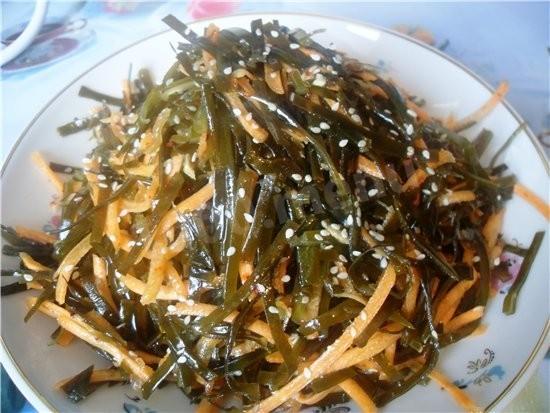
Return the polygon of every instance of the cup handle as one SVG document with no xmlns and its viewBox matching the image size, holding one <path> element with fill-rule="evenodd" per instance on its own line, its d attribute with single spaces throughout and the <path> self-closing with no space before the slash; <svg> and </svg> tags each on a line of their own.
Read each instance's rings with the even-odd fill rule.
<svg viewBox="0 0 550 413">
<path fill-rule="evenodd" d="M 6 47 L 0 51 L 0 67 L 13 59 L 27 48 L 33 41 L 41 28 L 47 12 L 48 2 L 47 0 L 36 0 L 34 12 L 29 23 L 22 33 L 12 42 Z"/>
</svg>

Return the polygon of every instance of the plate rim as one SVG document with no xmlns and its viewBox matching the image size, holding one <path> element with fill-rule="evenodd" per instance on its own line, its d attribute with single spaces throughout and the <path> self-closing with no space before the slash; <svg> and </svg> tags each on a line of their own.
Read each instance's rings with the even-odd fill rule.
<svg viewBox="0 0 550 413">
<path fill-rule="evenodd" d="M 265 11 L 267 12 L 243 12 L 192 20 L 188 24 L 239 17 L 274 18 L 278 16 L 294 16 L 309 17 L 352 24 L 377 30 L 403 39 L 430 51 L 462 70 L 491 93 L 495 93 L 495 88 L 479 75 L 463 63 L 432 46 L 410 36 L 385 27 L 351 18 L 330 16 L 318 13 Z M 538 340 L 529 356 L 514 378 L 485 409 L 493 412 L 498 406 L 503 407 L 504 402 L 510 402 L 520 391 L 534 372 L 544 357 L 544 348 L 550 347 L 550 317 L 547 317 L 546 323 Z M 30 129 L 51 105 L 72 86 L 91 71 L 122 52 L 139 44 L 166 33 L 172 29 L 165 29 L 139 39 L 119 49 L 99 60 L 64 86 L 40 109 L 23 130 L 11 148 L 1 167 L 0 175 L 2 181 L 8 165 L 20 145 Z M 5 343 L 0 333 L 0 361 L 11 379 L 25 396 L 28 402 L 39 411 L 56 411 L 55 407 L 39 392 L 21 370 Z M 514 118 L 518 123 L 526 125 L 523 129 L 541 160 L 547 175 L 550 176 L 550 162 L 540 142 L 522 117 L 507 100 L 503 99 L 500 103 Z"/>
</svg>

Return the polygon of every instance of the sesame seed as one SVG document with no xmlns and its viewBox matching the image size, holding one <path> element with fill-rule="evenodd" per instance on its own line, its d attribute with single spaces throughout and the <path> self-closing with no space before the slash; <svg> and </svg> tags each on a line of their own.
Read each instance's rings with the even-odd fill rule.
<svg viewBox="0 0 550 413">
<path fill-rule="evenodd" d="M 388 266 L 388 261 L 386 257 L 383 257 L 380 261 L 380 267 L 384 269 L 385 268 Z"/>
<path fill-rule="evenodd" d="M 330 106 L 332 111 L 338 111 L 339 109 L 340 104 L 339 102 L 335 102 Z"/>
<path fill-rule="evenodd" d="M 309 303 L 310 299 L 308 296 L 303 296 L 301 300 L 302 305 L 303 304 L 305 304 Z"/>
<path fill-rule="evenodd" d="M 426 159 L 430 159 L 430 153 L 429 151 L 425 149 L 425 150 L 422 151 L 422 156 Z"/>
<path fill-rule="evenodd" d="M 420 254 L 417 254 L 416 259 L 422 261 L 420 260 L 424 260 L 426 257 L 426 255 L 422 253 L 418 253 Z"/>
<path fill-rule="evenodd" d="M 169 159 L 164 163 L 164 174 L 166 175 L 170 175 L 173 166 L 172 161 L 173 160 Z"/>
<path fill-rule="evenodd" d="M 97 176 L 98 180 L 106 180 L 106 176 L 102 174 L 98 174 Z"/>
<path fill-rule="evenodd" d="M 442 203 L 444 206 L 448 206 L 450 203 L 449 199 L 446 197 L 444 197 L 442 201 Z"/>
<path fill-rule="evenodd" d="M 304 377 L 309 380 L 312 376 L 311 370 L 310 369 L 306 367 L 303 371 Z"/>
<path fill-rule="evenodd" d="M 304 178 L 305 182 L 309 183 L 312 182 L 312 176 L 310 174 L 306 174 Z"/>
<path fill-rule="evenodd" d="M 187 315 L 184 319 L 183 321 L 185 325 L 188 325 L 189 324 L 191 320 L 191 316 L 189 315 Z"/>
<path fill-rule="evenodd" d="M 330 273 L 334 275 L 338 273 L 339 272 L 339 268 L 338 266 L 334 266 L 330 268 Z"/>
<path fill-rule="evenodd" d="M 296 173 L 291 175 L 292 179 L 298 182 L 302 180 L 302 175 Z"/>
<path fill-rule="evenodd" d="M 187 357 L 184 355 L 182 355 L 178 357 L 177 362 L 180 363 L 185 363 L 187 361 Z"/>
<path fill-rule="evenodd" d="M 323 237 L 321 235 L 317 234 L 316 235 L 315 233 L 314 238 L 319 241 L 323 241 Z"/>
<path fill-rule="evenodd" d="M 337 273 L 336 277 L 340 279 L 344 280 L 342 279 L 347 279 L 348 277 L 348 273 L 344 271 Z"/>
<path fill-rule="evenodd" d="M 352 250 L 352 255 L 356 257 L 360 256 L 361 254 L 361 252 L 356 250 L 354 250 L 353 252 Z"/>
<path fill-rule="evenodd" d="M 406 113 L 407 111 L 407 115 L 408 113 L 411 117 L 415 118 L 417 117 L 417 113 L 411 109 L 407 109 Z"/>
<path fill-rule="evenodd" d="M 255 30 L 255 34 L 258 36 L 262 36 L 262 32 L 260 28 L 258 28 Z"/>
<path fill-rule="evenodd" d="M 288 228 L 287 230 L 286 228 L 285 235 L 286 239 L 290 239 L 294 234 L 295 233 L 293 229 L 292 228 Z"/>
<path fill-rule="evenodd" d="M 358 215 L 356 218 L 356 224 L 359 228 L 361 225 L 361 219 Z"/>
<path fill-rule="evenodd" d="M 236 251 L 236 248 L 234 246 L 230 246 L 227 251 L 225 255 L 229 257 L 234 255 Z"/>
<path fill-rule="evenodd" d="M 241 198 L 244 198 L 245 196 L 245 189 L 243 188 L 239 188 L 238 192 L 238 196 Z"/>
<path fill-rule="evenodd" d="M 319 125 L 320 128 L 324 130 L 328 130 L 330 129 L 330 125 L 329 124 L 325 122 L 321 122 Z"/>
<path fill-rule="evenodd" d="M 233 108 L 232 111 L 235 116 L 240 116 L 241 114 L 241 110 L 237 108 Z"/>
<path fill-rule="evenodd" d="M 134 126 L 135 127 L 132 127 L 128 129 L 128 133 L 132 135 L 138 132 L 139 129 L 138 128 Z"/>
<path fill-rule="evenodd" d="M 317 73 L 315 78 L 312 83 L 313 86 L 324 87 L 326 84 L 326 77 L 319 73 Z"/>
<path fill-rule="evenodd" d="M 406 132 L 408 135 L 412 135 L 414 132 L 414 128 L 412 124 L 408 124 L 406 127 Z"/>
<path fill-rule="evenodd" d="M 369 230 L 369 234 L 378 241 L 380 242 L 384 241 L 385 237 L 381 234 L 372 230 Z"/>
<path fill-rule="evenodd" d="M 342 57 L 339 55 L 337 54 L 332 58 L 335 63 L 337 64 L 341 64 L 342 62 Z"/>
<path fill-rule="evenodd" d="M 352 120 L 357 123 L 360 124 L 362 123 L 362 121 L 359 115 L 356 114 L 352 114 L 351 117 Z"/>
<path fill-rule="evenodd" d="M 91 161 L 91 159 L 86 157 L 85 157 L 83 158 L 82 159 L 82 163 L 90 163 Z"/>
<path fill-rule="evenodd" d="M 172 78 L 170 78 L 165 81 L 165 85 L 168 86 L 173 83 L 174 79 Z"/>
<path fill-rule="evenodd" d="M 430 190 L 426 189 L 423 189 L 422 192 L 427 195 L 431 195 L 431 194 Z"/>
<path fill-rule="evenodd" d="M 439 188 L 438 187 L 438 186 L 435 182 L 431 184 L 431 189 L 433 192 L 437 192 Z"/>
<path fill-rule="evenodd" d="M 330 250 L 334 248 L 334 245 L 327 245 L 322 247 L 324 248 L 322 249 L 326 250 Z"/>
<path fill-rule="evenodd" d="M 350 331 L 350 335 L 352 338 L 356 337 L 357 333 L 357 329 L 356 331 L 355 327 L 351 326 Z"/>
<path fill-rule="evenodd" d="M 237 376 L 241 376 L 242 375 L 242 371 L 241 370 L 237 370 L 233 372 L 233 375 Z"/>
<path fill-rule="evenodd" d="M 271 36 L 275 38 L 279 37 L 279 33 L 275 30 L 271 30 L 270 35 L 271 33 Z"/>
<path fill-rule="evenodd" d="M 277 314 L 279 313 L 278 309 L 274 306 L 269 306 L 268 309 L 269 312 L 273 314 Z"/>
<path fill-rule="evenodd" d="M 347 263 L 348 261 L 348 259 L 342 254 L 341 253 L 338 257 L 338 259 L 342 262 L 343 262 Z"/>
<path fill-rule="evenodd" d="M 251 223 L 253 222 L 253 217 L 252 215 L 248 213 L 244 213 L 244 218 L 246 222 Z"/>
<path fill-rule="evenodd" d="M 366 147 L 367 142 L 365 140 L 362 140 L 358 141 L 357 145 L 359 148 L 363 148 Z"/>
<path fill-rule="evenodd" d="M 229 219 L 233 218 L 232 217 L 232 215 L 231 211 L 227 210 L 225 210 L 224 213 L 225 217 Z"/>
<path fill-rule="evenodd" d="M 348 217 L 346 219 L 345 223 L 348 227 L 349 226 L 353 225 L 353 217 L 352 215 L 348 215 Z"/>
<path fill-rule="evenodd" d="M 317 134 L 321 132 L 321 128 L 314 126 L 313 126 L 309 128 L 312 132 Z"/>
<path fill-rule="evenodd" d="M 271 111 L 276 111 L 277 107 L 274 103 L 270 102 L 267 105 L 268 109 Z"/>
<path fill-rule="evenodd" d="M 197 160 L 198 156 L 198 154 L 199 153 L 195 152 L 192 154 L 191 161 L 193 163 Z"/>
<path fill-rule="evenodd" d="M 499 266 L 501 262 L 500 257 L 496 257 L 498 258 L 495 258 L 493 262 L 494 266 Z"/>
<path fill-rule="evenodd" d="M 252 115 L 251 113 L 247 113 L 246 117 L 245 115 L 245 120 L 247 121 L 251 121 L 252 119 Z"/>
<path fill-rule="evenodd" d="M 300 45 L 296 43 L 290 43 L 289 46 L 290 49 L 295 50 L 300 48 Z"/>
<path fill-rule="evenodd" d="M 227 67 L 223 69 L 223 73 L 226 75 L 230 75 L 232 72 L 232 68 L 228 66 L 229 67 Z"/>
<path fill-rule="evenodd" d="M 175 115 L 174 116 L 173 120 L 175 124 L 179 124 L 180 123 L 180 119 L 178 115 L 177 114 Z"/>
<path fill-rule="evenodd" d="M 30 274 L 26 273 L 24 274 L 23 275 L 23 279 L 24 277 L 25 281 L 30 282 L 33 280 L 33 276 Z"/>
<path fill-rule="evenodd" d="M 108 188 L 108 185 L 104 183 L 99 183 L 98 186 L 102 188 Z"/>
<path fill-rule="evenodd" d="M 426 171 L 429 175 L 435 175 L 435 171 L 432 169 L 434 168 L 428 167 L 427 166 Z"/>
<path fill-rule="evenodd" d="M 338 145 L 342 148 L 346 146 L 348 142 L 348 139 L 343 139 L 341 140 L 340 140 Z"/>
<path fill-rule="evenodd" d="M 289 282 L 291 278 L 290 277 L 289 275 L 284 275 L 281 279 L 282 282 L 285 283 Z"/>
<path fill-rule="evenodd" d="M 415 152 L 413 147 L 408 145 L 406 154 L 408 157 L 412 157 L 414 155 L 414 151 Z"/>
<path fill-rule="evenodd" d="M 277 77 L 278 73 L 277 72 L 273 72 L 269 74 L 270 78 L 274 78 L 273 79 Z"/>
<path fill-rule="evenodd" d="M 175 313 L 177 309 L 176 310 L 176 306 L 172 305 L 168 305 L 167 307 L 167 311 L 170 313 Z"/>
<path fill-rule="evenodd" d="M 321 60 L 321 56 L 318 54 L 314 53 L 310 55 L 310 58 L 314 61 L 319 61 Z"/>
<path fill-rule="evenodd" d="M 324 229 L 320 231 L 321 236 L 325 237 L 330 235 L 330 232 L 328 230 Z"/>
</svg>

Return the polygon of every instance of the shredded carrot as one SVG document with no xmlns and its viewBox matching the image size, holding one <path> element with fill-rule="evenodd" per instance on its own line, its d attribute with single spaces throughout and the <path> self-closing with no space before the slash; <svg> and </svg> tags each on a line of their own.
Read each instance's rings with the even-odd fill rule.
<svg viewBox="0 0 550 413">
<path fill-rule="evenodd" d="M 130 275 L 125 275 L 121 277 L 122 284 L 123 282 L 129 290 L 139 295 L 143 295 L 145 291 L 146 285 L 144 282 Z M 174 289 L 169 288 L 165 286 L 161 286 L 156 297 L 157 300 L 177 300 L 179 301 L 187 299 L 187 297 L 178 295 L 178 292 Z"/>
<path fill-rule="evenodd" d="M 497 212 L 490 215 L 485 224 L 482 230 L 482 234 L 485 239 L 488 251 L 491 251 L 496 244 L 501 230 L 504 214 L 504 209 L 502 209 Z"/>
<path fill-rule="evenodd" d="M 477 273 L 474 273 L 475 275 L 474 279 L 470 280 L 463 280 L 457 283 L 446 295 L 441 301 L 437 308 L 434 320 L 435 325 L 442 323 L 447 323 L 452 317 L 465 293 L 474 285 L 477 280 Z"/>
<path fill-rule="evenodd" d="M 66 330 L 62 328 L 61 327 L 60 331 L 55 340 L 57 344 L 63 347 L 67 347 L 68 346 L 74 341 L 75 337 L 73 334 Z"/>
<path fill-rule="evenodd" d="M 550 220 L 550 205 L 529 189 L 523 185 L 516 183 L 514 187 L 514 193 L 522 198 L 530 204 L 540 213 L 548 220 Z"/>
<path fill-rule="evenodd" d="M 448 125 L 449 129 L 456 131 L 460 131 L 466 129 L 471 126 L 477 123 L 485 117 L 502 101 L 504 97 L 509 91 L 509 83 L 505 81 L 500 83 L 494 93 L 485 104 L 484 104 L 477 110 L 472 113 L 461 120 L 457 121 L 453 121 Z"/>
<path fill-rule="evenodd" d="M 50 268 L 47 267 L 35 260 L 28 254 L 22 251 L 19 255 L 24 265 L 29 269 L 33 271 L 50 271 Z"/>
<path fill-rule="evenodd" d="M 92 256 L 92 261 L 94 276 L 95 284 L 99 292 L 109 305 L 111 309 L 116 311 L 117 307 L 108 284 L 107 277 L 107 273 L 106 264 L 104 260 L 100 257 L 94 254 Z"/>
<path fill-rule="evenodd" d="M 203 398 L 196 408 L 194 413 L 216 413 L 220 411 L 217 407 L 210 403 L 207 398 Z"/>
<path fill-rule="evenodd" d="M 475 404 L 475 403 L 467 394 L 452 383 L 446 376 L 441 373 L 437 371 L 433 370 L 429 375 L 430 378 L 436 382 L 450 394 L 453 398 L 459 405 L 461 407 L 468 412 L 482 412 L 483 410 Z"/>
<path fill-rule="evenodd" d="M 484 312 L 484 306 L 477 306 L 472 309 L 461 314 L 451 319 L 448 323 L 444 324 L 444 332 L 453 332 L 470 323 L 482 317 Z"/>
<path fill-rule="evenodd" d="M 375 178 L 384 179 L 384 176 L 374 161 L 371 160 L 360 154 L 357 158 L 357 167 L 358 171 L 365 173 Z"/>
<path fill-rule="evenodd" d="M 468 202 L 475 200 L 476 196 L 474 192 L 469 190 L 463 190 L 461 191 L 456 191 L 446 194 L 439 196 L 436 201 L 438 206 L 446 206 L 457 203 Z"/>
<path fill-rule="evenodd" d="M 31 155 L 31 159 L 35 164 L 46 176 L 53 185 L 59 195 L 63 195 L 63 183 L 56 173 L 50 168 L 48 163 L 39 152 L 33 152 Z"/>
<path fill-rule="evenodd" d="M 353 380 L 353 379 L 349 378 L 339 383 L 339 386 L 349 395 L 351 399 L 355 401 L 363 413 L 373 413 L 377 411 L 377 407 L 367 393 Z"/>
<path fill-rule="evenodd" d="M 411 285 L 409 289 L 406 294 L 402 307 L 402 311 L 404 316 L 409 319 L 414 315 L 420 284 L 420 272 L 417 267 L 412 267 L 412 280 Z"/>
<path fill-rule="evenodd" d="M 52 244 L 56 241 L 55 237 L 42 231 L 32 229 L 22 226 L 15 226 L 15 230 L 18 235 L 24 238 L 30 239 L 44 244 Z"/>
<path fill-rule="evenodd" d="M 78 263 L 91 248 L 90 239 L 92 235 L 88 235 L 80 241 L 65 257 L 60 264 L 53 276 L 53 279 L 57 279 L 55 294 L 56 301 L 60 304 L 64 304 L 69 280 L 75 267 Z"/>
</svg>

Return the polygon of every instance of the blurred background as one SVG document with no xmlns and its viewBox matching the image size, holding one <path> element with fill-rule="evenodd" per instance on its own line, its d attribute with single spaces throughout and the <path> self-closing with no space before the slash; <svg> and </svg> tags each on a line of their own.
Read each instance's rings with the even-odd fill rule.
<svg viewBox="0 0 550 413">
<path fill-rule="evenodd" d="M 42 107 L 69 82 L 99 61 L 127 45 L 165 29 L 160 19 L 170 12 L 186 22 L 194 20 L 236 13 L 271 11 L 311 13 L 348 18 L 398 30 L 438 48 L 466 65 L 494 86 L 503 80 L 509 80 L 511 91 L 507 98 L 547 148 L 550 143 L 549 86 L 549 2 L 437 2 L 277 1 L 232 1 L 200 0 L 178 1 L 74 1 L 66 0 L 8 1 L 0 0 L 2 48 L 12 46 L 31 21 L 36 8 L 43 11 L 35 33 L 21 49 L 21 53 L 1 67 L 1 102 L 0 120 L 2 135 L 1 158 L 3 162 L 23 130 Z M 516 412 L 548 411 L 548 359 L 509 410 Z M 1 382 L 2 398 L 2 412 L 34 411 L 2 370 Z"/>
</svg>

